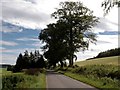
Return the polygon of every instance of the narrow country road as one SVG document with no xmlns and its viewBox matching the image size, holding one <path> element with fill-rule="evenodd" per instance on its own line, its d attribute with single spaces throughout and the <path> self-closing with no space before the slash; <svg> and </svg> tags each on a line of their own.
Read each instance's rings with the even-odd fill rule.
<svg viewBox="0 0 120 90">
<path fill-rule="evenodd" d="M 51 90 L 56 89 L 54 90 L 62 88 L 60 89 L 64 90 L 82 90 L 80 89 L 85 88 L 85 90 L 99 90 L 91 86 L 84 83 L 78 81 L 71 78 L 58 73 L 51 70 L 47 70 L 46 81 L 47 79 L 46 83 L 47 81 L 47 87 L 46 85 L 47 90 L 49 90 L 53 89 Z"/>
</svg>

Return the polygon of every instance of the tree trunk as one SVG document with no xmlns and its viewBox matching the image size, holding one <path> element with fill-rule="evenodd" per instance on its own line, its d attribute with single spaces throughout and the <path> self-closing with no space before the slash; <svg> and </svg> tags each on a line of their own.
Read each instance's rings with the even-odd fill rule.
<svg viewBox="0 0 120 90">
<path fill-rule="evenodd" d="M 72 54 L 70 55 L 69 66 L 72 67 L 73 65 L 73 55 Z"/>
<path fill-rule="evenodd" d="M 54 69 L 56 67 L 56 63 L 54 63 L 53 66 Z"/>
<path fill-rule="evenodd" d="M 63 68 L 63 61 L 60 61 L 61 65 L 61 68 Z"/>
<path fill-rule="evenodd" d="M 73 66 L 73 52 L 74 54 L 73 47 L 73 36 L 72 27 L 70 27 L 70 41 L 69 46 L 70 44 L 70 59 L 69 66 Z"/>
</svg>

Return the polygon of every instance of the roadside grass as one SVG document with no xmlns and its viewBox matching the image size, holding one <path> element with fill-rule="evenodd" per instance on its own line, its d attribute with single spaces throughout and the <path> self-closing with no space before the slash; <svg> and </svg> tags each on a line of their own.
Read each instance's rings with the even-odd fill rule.
<svg viewBox="0 0 120 90">
<path fill-rule="evenodd" d="M 97 64 L 101 65 L 99 64 L 103 65 L 101 64 L 108 65 L 119 65 L 118 60 L 119 58 L 120 60 L 120 56 L 111 56 L 113 57 L 109 57 L 99 58 L 88 60 L 75 62 L 75 64 L 79 66 L 92 65 L 99 65 Z"/>
<path fill-rule="evenodd" d="M 46 79 L 45 81 L 46 77 L 45 79 L 45 73 L 40 73 L 38 76 L 34 75 L 35 76 L 28 75 L 24 75 L 24 81 L 17 84 L 17 88 L 34 88 L 32 89 L 37 88 L 46 88 L 46 81 L 45 83 Z"/>
<path fill-rule="evenodd" d="M 11 71 L 7 71 L 7 68 L 0 68 L 0 75 L 5 75 L 8 74 L 6 75 L 11 74 L 13 73 Z"/>
<path fill-rule="evenodd" d="M 23 88 L 27 89 L 32 88 L 32 89 L 36 88 L 40 88 L 38 89 L 42 88 L 46 88 L 46 77 L 45 73 L 46 75 L 45 71 L 43 72 L 39 72 L 39 74 L 35 75 L 30 75 L 24 72 L 17 73 L 13 73 L 9 71 L 5 71 L 5 68 L 4 71 L 2 73 L 2 90 L 11 90 L 17 88 L 25 89 Z"/>
<path fill-rule="evenodd" d="M 101 78 L 95 77 L 91 75 L 90 77 L 90 75 L 86 76 L 73 73 L 69 72 L 65 72 L 64 75 L 68 76 L 79 81 L 86 83 L 95 87 L 101 90 L 120 90 L 120 87 L 118 85 L 118 80 L 114 79 L 116 80 L 109 79 L 111 78 L 105 78 L 107 77 Z"/>
<path fill-rule="evenodd" d="M 120 80 L 120 69 L 119 71 L 118 66 L 114 65 L 88 65 L 84 66 L 71 68 L 69 67 L 64 67 L 63 69 L 57 68 L 56 71 L 58 71 L 60 73 L 75 79 L 83 82 L 93 86 L 101 90 L 120 90 L 120 84 L 119 86 Z"/>
<path fill-rule="evenodd" d="M 40 78 L 40 82 L 39 85 L 40 83 L 40 88 L 46 88 L 46 74 L 44 72 L 43 74 L 41 74 Z"/>
</svg>

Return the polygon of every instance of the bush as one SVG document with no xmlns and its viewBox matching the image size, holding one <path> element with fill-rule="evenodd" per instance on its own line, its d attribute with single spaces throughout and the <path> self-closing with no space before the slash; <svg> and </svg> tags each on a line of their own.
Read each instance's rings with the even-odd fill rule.
<svg viewBox="0 0 120 90">
<path fill-rule="evenodd" d="M 15 87 L 16 89 L 17 84 L 20 82 L 24 81 L 24 77 L 20 75 L 5 75 L 7 76 L 3 76 L 2 79 L 2 90 L 14 90 Z"/>
<path fill-rule="evenodd" d="M 21 72 L 21 69 L 14 67 L 13 68 L 12 72 L 14 73 Z"/>
<path fill-rule="evenodd" d="M 109 77 L 113 78 L 111 79 L 115 78 L 120 80 L 120 71 L 118 70 L 119 71 L 111 72 L 109 73 L 108 76 Z"/>
<path fill-rule="evenodd" d="M 11 65 L 7 67 L 7 71 L 13 71 L 14 66 L 11 66 Z"/>
<path fill-rule="evenodd" d="M 26 72 L 25 73 L 25 74 L 32 75 L 39 75 L 39 73 L 44 73 L 45 71 L 45 69 L 39 68 L 32 68 L 30 69 L 23 69 L 22 71 Z"/>
</svg>

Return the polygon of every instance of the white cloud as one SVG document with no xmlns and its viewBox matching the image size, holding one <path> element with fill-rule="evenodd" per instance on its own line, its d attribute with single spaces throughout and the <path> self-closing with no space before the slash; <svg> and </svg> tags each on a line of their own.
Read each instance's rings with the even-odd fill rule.
<svg viewBox="0 0 120 90">
<path fill-rule="evenodd" d="M 12 0 L 7 0 L 5 3 L 5 0 L 2 4 L 2 9 L 3 19 L 11 23 L 20 25 L 26 27 L 32 28 L 36 29 L 34 28 L 38 28 L 42 26 L 43 26 L 43 24 L 49 21 L 50 21 L 50 15 L 49 15 L 45 12 L 41 11 L 40 7 L 39 9 L 36 7 L 37 6 L 31 3 L 29 3 L 23 0 L 14 0 L 10 1 Z"/>
<path fill-rule="evenodd" d="M 24 37 L 20 38 L 16 39 L 16 40 L 21 41 L 41 41 L 37 38 L 33 38 Z"/>
<path fill-rule="evenodd" d="M 97 41 L 98 40 L 96 43 L 96 45 L 94 44 L 90 44 L 89 49 L 90 50 L 86 50 L 83 54 L 82 52 L 77 53 L 78 59 L 79 60 L 84 60 L 88 58 L 91 58 L 97 55 L 98 55 L 99 52 L 105 51 L 111 49 L 117 48 L 118 46 L 118 35 L 98 35 Z"/>
<path fill-rule="evenodd" d="M 40 47 L 40 43 L 38 42 L 31 44 L 33 46 Z"/>
<path fill-rule="evenodd" d="M 28 46 L 32 46 L 40 48 L 41 47 L 46 44 L 44 43 L 42 43 L 39 39 L 35 38 L 31 38 L 23 37 L 24 38 L 19 38 L 15 40 L 22 41 L 35 41 L 35 42 L 31 44 L 27 44 Z"/>
<path fill-rule="evenodd" d="M 2 25 L 2 29 L 0 29 L 0 32 L 8 33 L 13 32 L 22 32 L 23 30 L 23 29 L 17 26 L 11 26 L 13 25 L 9 26 L 4 24 L 8 24 L 8 22 L 3 22 Z"/>
<path fill-rule="evenodd" d="M 36 4 L 36 0 L 23 0 L 29 2 L 33 4 Z"/>
<path fill-rule="evenodd" d="M 2 4 L 2 7 L 3 19 L 7 21 L 8 22 L 18 25 L 23 26 L 29 28 L 45 28 L 47 24 L 48 24 L 55 21 L 56 20 L 51 19 L 51 18 L 50 14 L 54 12 L 57 7 L 59 6 L 59 2 L 64 1 L 79 1 L 83 2 L 83 4 L 89 8 L 94 11 L 94 15 L 98 17 L 103 17 L 103 8 L 101 6 L 102 1 L 100 0 L 94 0 L 90 1 L 86 0 L 51 0 L 53 1 L 49 0 L 11 0 L 13 1 L 9 0 L 4 0 Z M 106 18 L 112 22 L 117 23 L 118 23 L 118 16 L 117 12 L 118 13 L 116 8 L 113 8 L 109 14 L 103 19 L 103 22 L 102 23 L 107 20 L 104 20 Z M 117 28 L 109 24 L 110 25 L 108 25 L 104 23 L 102 27 L 100 28 L 103 29 L 107 29 L 103 27 L 107 27 L 109 31 L 109 27 L 110 27 L 112 31 L 113 30 L 117 29 L 118 30 Z M 94 6 L 93 4 L 94 1 Z M 101 27 L 101 24 L 100 25 Z"/>
<path fill-rule="evenodd" d="M 2 54 L 2 60 L 0 60 L 1 62 L 0 63 L 9 64 L 15 64 L 16 62 L 17 56 L 13 54 Z"/>
<path fill-rule="evenodd" d="M 14 46 L 18 45 L 18 43 L 10 41 L 6 41 L 0 40 L 0 45 L 1 45 L 5 46 L 3 45 L 10 46 Z"/>
<path fill-rule="evenodd" d="M 105 18 L 100 17 L 99 22 L 94 28 L 95 32 L 99 32 L 110 31 L 118 31 L 118 23 L 113 22 Z"/>
<path fill-rule="evenodd" d="M 40 53 L 43 53 L 41 49 L 40 48 L 40 44 L 39 43 L 34 43 L 36 44 L 31 44 L 36 46 L 38 47 L 32 48 L 27 47 L 29 48 L 21 48 L 13 49 L 9 49 L 2 47 L 0 47 L 0 52 L 4 53 L 2 54 L 6 53 L 13 54 L 17 54 L 18 55 L 20 53 L 24 53 L 26 49 L 27 50 L 29 51 L 29 52 L 37 50 L 40 50 Z M 39 46 L 37 45 L 39 44 Z M 41 43 L 41 45 L 42 45 L 42 44 Z"/>
<path fill-rule="evenodd" d="M 21 53 L 25 50 L 23 49 L 9 49 L 3 48 L 2 51 L 4 53 L 8 53 L 17 54 L 21 52 Z"/>
<path fill-rule="evenodd" d="M 40 41 L 38 42 L 36 42 L 32 44 L 28 44 L 28 45 L 38 47 L 40 49 L 43 45 L 44 47 L 45 43 L 43 43 Z"/>
<path fill-rule="evenodd" d="M 0 46 L 0 49 L 6 49 L 4 47 Z"/>
</svg>

